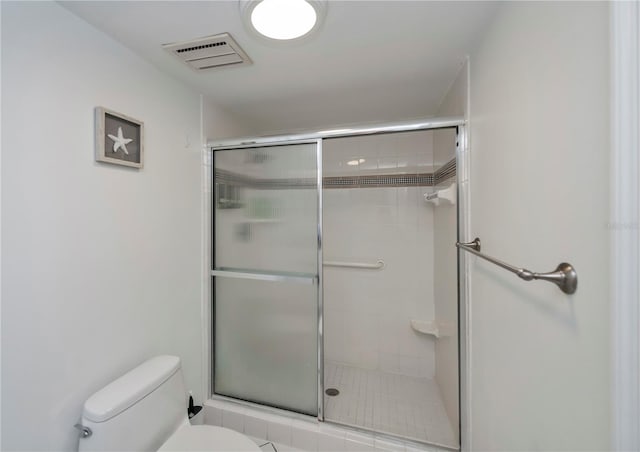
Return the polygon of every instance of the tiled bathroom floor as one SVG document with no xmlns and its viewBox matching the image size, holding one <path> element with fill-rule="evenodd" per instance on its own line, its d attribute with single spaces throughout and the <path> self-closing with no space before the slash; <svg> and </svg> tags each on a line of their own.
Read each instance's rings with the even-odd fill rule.
<svg viewBox="0 0 640 452">
<path fill-rule="evenodd" d="M 325 362 L 325 388 L 336 388 L 341 392 L 336 396 L 325 396 L 325 419 L 344 424 L 392 434 L 412 439 L 450 447 L 458 447 L 458 442 L 446 413 L 437 385 L 432 379 L 411 377 L 358 368 L 330 362 Z"/>
</svg>

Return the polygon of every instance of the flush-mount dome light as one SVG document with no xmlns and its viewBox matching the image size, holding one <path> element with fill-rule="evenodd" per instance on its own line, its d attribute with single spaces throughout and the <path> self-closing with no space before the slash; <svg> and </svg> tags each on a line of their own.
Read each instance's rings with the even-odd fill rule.
<svg viewBox="0 0 640 452">
<path fill-rule="evenodd" d="M 307 35 L 318 27 L 324 14 L 324 2 L 316 0 L 255 0 L 253 1 L 241 1 L 242 12 L 245 23 L 251 31 L 256 32 L 261 36 L 277 41 L 285 41 L 296 40 Z"/>
</svg>

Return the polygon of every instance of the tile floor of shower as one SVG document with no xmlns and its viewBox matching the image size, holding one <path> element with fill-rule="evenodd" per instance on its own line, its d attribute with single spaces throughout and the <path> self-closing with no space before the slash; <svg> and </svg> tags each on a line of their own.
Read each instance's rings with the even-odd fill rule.
<svg viewBox="0 0 640 452">
<path fill-rule="evenodd" d="M 359 368 L 334 362 L 328 361 L 325 364 L 325 389 L 334 388 L 339 390 L 338 396 L 325 396 L 325 419 L 343 424 L 396 435 L 410 439 L 455 448 L 459 445 L 448 417 L 436 382 L 431 379 L 406 376 Z"/>
</svg>

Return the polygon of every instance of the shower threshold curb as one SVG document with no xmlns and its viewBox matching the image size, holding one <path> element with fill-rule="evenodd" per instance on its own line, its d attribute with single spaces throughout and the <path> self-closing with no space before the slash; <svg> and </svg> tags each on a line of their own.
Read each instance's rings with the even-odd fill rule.
<svg viewBox="0 0 640 452">
<path fill-rule="evenodd" d="M 321 422 L 315 418 L 268 407 L 250 405 L 245 402 L 219 398 L 211 398 L 204 403 L 205 416 L 204 424 L 226 427 L 252 437 L 263 438 L 269 441 L 305 451 L 316 452 L 353 450 L 372 451 L 376 450 L 418 452 L 450 452 L 458 449 L 435 444 L 430 444 L 397 438 L 392 436 L 334 423 L 329 421 Z"/>
</svg>

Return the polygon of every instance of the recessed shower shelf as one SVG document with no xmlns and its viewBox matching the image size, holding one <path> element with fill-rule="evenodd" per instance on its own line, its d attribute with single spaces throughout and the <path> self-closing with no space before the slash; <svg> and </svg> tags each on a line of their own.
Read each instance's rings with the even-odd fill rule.
<svg viewBox="0 0 640 452">
<path fill-rule="evenodd" d="M 452 335 L 452 328 L 448 325 L 444 324 L 440 324 L 434 321 L 428 321 L 412 319 L 410 321 L 411 328 L 415 331 L 419 333 L 432 336 L 436 338 L 446 337 Z"/>
</svg>

